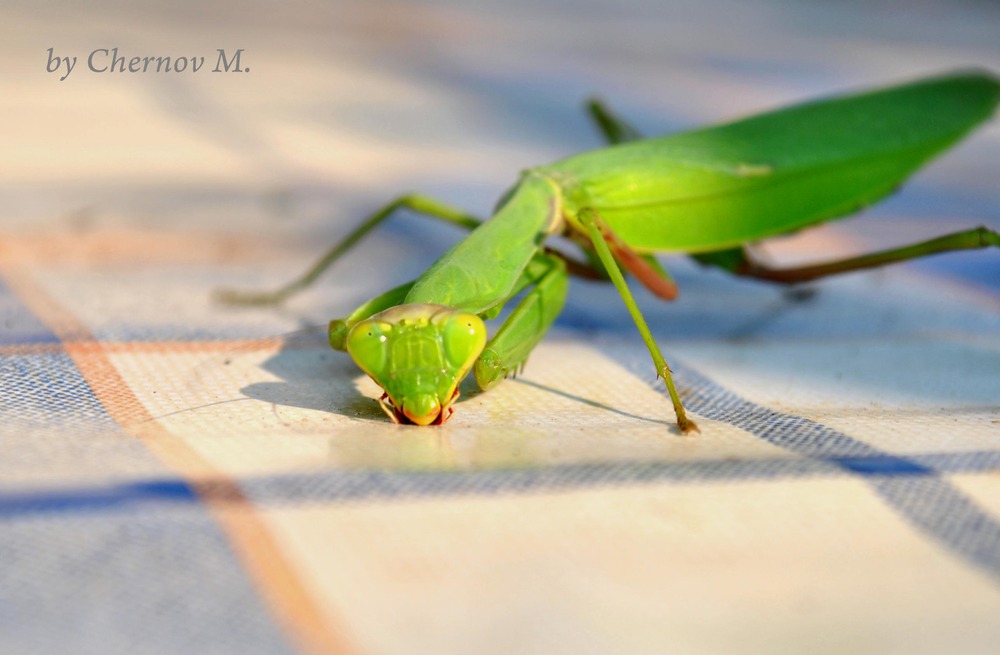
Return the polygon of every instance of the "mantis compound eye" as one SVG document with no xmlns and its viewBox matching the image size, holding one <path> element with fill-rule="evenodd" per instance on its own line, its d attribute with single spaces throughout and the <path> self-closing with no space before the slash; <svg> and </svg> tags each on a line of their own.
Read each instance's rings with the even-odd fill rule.
<svg viewBox="0 0 1000 655">
<path fill-rule="evenodd" d="M 485 347 L 487 331 L 484 322 L 476 315 L 464 312 L 449 314 L 441 328 L 445 356 L 449 364 L 456 370 L 467 371 L 474 361 Z"/>
<path fill-rule="evenodd" d="M 376 380 L 382 379 L 387 371 L 389 364 L 389 336 L 392 331 L 393 327 L 390 323 L 373 319 L 369 319 L 360 322 L 352 328 L 347 337 L 347 349 L 360 368 Z"/>
</svg>

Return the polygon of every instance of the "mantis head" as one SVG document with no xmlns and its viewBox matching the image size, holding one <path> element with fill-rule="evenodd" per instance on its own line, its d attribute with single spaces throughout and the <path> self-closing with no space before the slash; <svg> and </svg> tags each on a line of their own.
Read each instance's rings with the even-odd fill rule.
<svg viewBox="0 0 1000 655">
<path fill-rule="evenodd" d="M 395 307 L 358 322 L 347 335 L 347 350 L 359 367 L 383 389 L 382 407 L 394 421 L 422 425 L 445 423 L 453 411 L 450 406 L 458 396 L 458 385 L 466 375 L 485 346 L 487 332 L 484 322 L 474 314 L 440 305 L 424 304 L 408 304 Z"/>
</svg>

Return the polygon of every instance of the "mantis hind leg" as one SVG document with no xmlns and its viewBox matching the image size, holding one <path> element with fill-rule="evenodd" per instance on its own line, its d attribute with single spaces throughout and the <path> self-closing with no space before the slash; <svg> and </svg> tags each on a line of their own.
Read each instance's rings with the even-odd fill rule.
<svg viewBox="0 0 1000 655">
<path fill-rule="evenodd" d="M 590 238 L 595 250 L 628 310 L 648 349 L 659 376 L 663 378 L 675 412 L 678 427 L 682 433 L 699 430 L 695 423 L 687 416 L 673 381 L 670 369 L 652 335 L 644 318 L 627 285 L 609 246 L 609 242 L 617 238 L 595 210 L 586 207 L 578 213 L 577 219 Z"/>
<path fill-rule="evenodd" d="M 477 383 L 485 390 L 522 368 L 528 356 L 547 331 L 563 308 L 568 288 L 568 276 L 566 264 L 560 257 L 545 254 L 534 257 L 524 274 L 532 286 L 488 343 L 475 364 L 474 370 Z"/>
<path fill-rule="evenodd" d="M 387 204 L 372 214 L 360 225 L 346 237 L 323 254 L 316 263 L 303 274 L 280 288 L 270 291 L 250 291 L 223 289 L 216 291 L 215 298 L 220 302 L 237 305 L 262 305 L 277 304 L 312 284 L 324 272 L 368 233 L 400 209 L 407 209 L 421 215 L 440 220 L 471 230 L 480 224 L 480 220 L 452 207 L 425 196 L 414 194 L 401 196 Z"/>
<path fill-rule="evenodd" d="M 914 244 L 853 257 L 812 265 L 790 268 L 774 268 L 756 260 L 753 255 L 744 249 L 719 253 L 716 259 L 700 258 L 704 263 L 720 266 L 739 276 L 756 278 L 784 284 L 792 284 L 810 281 L 833 275 L 854 271 L 874 268 L 945 252 L 1000 246 L 1000 233 L 985 227 L 981 227 L 950 234 Z"/>
</svg>

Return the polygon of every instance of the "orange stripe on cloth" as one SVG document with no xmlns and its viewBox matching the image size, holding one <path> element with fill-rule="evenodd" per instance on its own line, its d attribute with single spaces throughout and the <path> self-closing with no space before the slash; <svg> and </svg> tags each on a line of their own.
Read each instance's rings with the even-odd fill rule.
<svg viewBox="0 0 1000 655">
<path fill-rule="evenodd" d="M 74 230 L 61 226 L 41 229 L 28 234 L 0 232 L 0 237 L 10 250 L 7 256 L 16 255 L 22 261 L 39 263 L 126 264 L 170 263 L 227 264 L 244 264 L 258 262 L 268 257 L 282 256 L 283 246 L 254 236 L 237 236 L 211 233 L 197 234 L 172 230 L 135 229 L 127 226 Z"/>
<path fill-rule="evenodd" d="M 167 466 L 192 487 L 217 521 L 277 620 L 305 652 L 324 655 L 357 652 L 340 626 L 331 625 L 301 582 L 276 541 L 236 482 L 225 475 L 183 441 L 173 436 L 150 415 L 112 364 L 104 347 L 74 315 L 50 296 L 24 272 L 5 258 L 0 258 L 0 273 L 9 288 L 62 342 L 62 350 L 69 355 L 104 408 L 124 431 L 137 438 Z"/>
<path fill-rule="evenodd" d="M 225 353 L 269 352 L 280 350 L 329 350 L 329 345 L 319 340 L 308 342 L 289 342 L 283 337 L 276 338 L 203 340 L 187 341 L 182 340 L 170 341 L 117 341 L 99 342 L 98 346 L 105 354 L 134 353 L 150 354 Z M 32 343 L 0 345 L 0 356 L 9 356 L 58 353 L 67 351 L 66 343 Z M 85 347 L 80 341 L 69 341 L 79 348 Z"/>
</svg>

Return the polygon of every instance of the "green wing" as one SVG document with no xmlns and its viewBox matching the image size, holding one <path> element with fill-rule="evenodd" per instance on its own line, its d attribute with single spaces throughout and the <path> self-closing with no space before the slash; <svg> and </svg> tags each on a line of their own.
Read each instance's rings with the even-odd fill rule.
<svg viewBox="0 0 1000 655">
<path fill-rule="evenodd" d="M 619 235 L 638 251 L 671 251 L 702 252 L 730 247 L 790 231 L 851 213 L 886 196 L 921 166 L 992 115 L 1000 98 L 1000 82 L 989 73 L 969 72 L 922 80 L 873 92 L 807 103 L 719 126 L 630 143 L 578 155 L 538 169 L 563 187 L 567 213 L 586 207 L 595 208 Z"/>
</svg>

